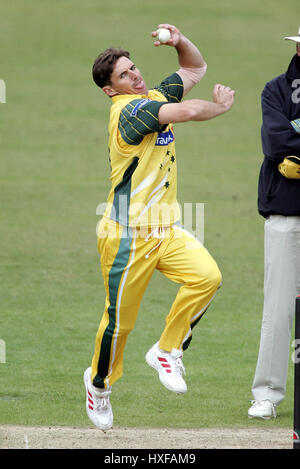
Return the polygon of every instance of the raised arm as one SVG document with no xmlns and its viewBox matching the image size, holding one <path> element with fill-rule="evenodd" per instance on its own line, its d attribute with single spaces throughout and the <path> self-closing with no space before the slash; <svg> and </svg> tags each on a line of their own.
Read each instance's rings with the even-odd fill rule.
<svg viewBox="0 0 300 469">
<path fill-rule="evenodd" d="M 171 37 L 169 41 L 163 44 L 161 44 L 158 40 L 154 42 L 154 46 L 167 45 L 175 48 L 178 55 L 178 60 L 180 67 L 177 72 L 180 76 L 183 82 L 184 88 L 184 94 L 185 96 L 195 84 L 199 82 L 206 72 L 207 66 L 198 48 L 173 25 L 165 24 L 160 24 L 157 28 L 167 28 L 171 33 Z M 155 39 L 158 33 L 153 30 L 152 35 Z"/>
</svg>

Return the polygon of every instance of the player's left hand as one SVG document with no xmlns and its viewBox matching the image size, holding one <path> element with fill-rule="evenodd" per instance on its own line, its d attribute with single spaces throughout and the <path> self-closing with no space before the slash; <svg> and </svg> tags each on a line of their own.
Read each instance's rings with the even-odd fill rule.
<svg viewBox="0 0 300 469">
<path fill-rule="evenodd" d="M 171 46 L 176 47 L 176 46 L 179 42 L 181 39 L 181 33 L 178 28 L 177 29 L 174 25 L 166 24 L 159 24 L 157 28 L 157 29 L 161 28 L 165 28 L 169 30 L 171 34 L 171 38 L 166 43 L 162 43 L 158 40 L 154 42 L 154 46 L 168 45 Z M 157 31 L 152 31 L 151 36 L 155 38 L 157 35 Z"/>
</svg>

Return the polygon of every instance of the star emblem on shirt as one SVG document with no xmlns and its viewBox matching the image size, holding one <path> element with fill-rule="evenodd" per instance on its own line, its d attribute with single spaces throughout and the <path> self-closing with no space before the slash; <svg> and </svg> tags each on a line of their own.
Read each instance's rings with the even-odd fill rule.
<svg viewBox="0 0 300 469">
<path fill-rule="evenodd" d="M 170 159 L 173 164 L 175 161 L 175 157 L 173 154 Z"/>
<path fill-rule="evenodd" d="M 167 181 L 164 186 L 166 187 L 166 190 L 170 185 L 171 184 Z"/>
</svg>

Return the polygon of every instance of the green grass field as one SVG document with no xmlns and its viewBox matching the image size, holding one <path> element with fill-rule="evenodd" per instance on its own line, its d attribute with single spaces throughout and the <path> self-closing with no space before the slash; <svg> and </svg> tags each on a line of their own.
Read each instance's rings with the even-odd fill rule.
<svg viewBox="0 0 300 469">
<path fill-rule="evenodd" d="M 177 69 L 176 51 L 165 47 L 154 48 L 150 33 L 160 21 L 175 24 L 199 47 L 208 64 L 207 75 L 189 96 L 211 100 L 213 85 L 219 81 L 236 89 L 236 102 L 231 112 L 210 122 L 176 125 L 178 165 L 178 200 L 182 203 L 205 203 L 205 244 L 218 263 L 223 275 L 223 286 L 211 307 L 195 330 L 192 345 L 184 356 L 189 392 L 183 397 L 174 395 L 163 388 L 144 360 L 144 354 L 161 333 L 166 315 L 179 287 L 156 273 L 143 300 L 135 330 L 130 335 L 125 353 L 124 376 L 114 385 L 112 401 L 116 426 L 191 427 L 293 427 L 293 369 L 291 360 L 286 398 L 278 410 L 278 419 L 270 422 L 249 421 L 247 415 L 259 342 L 263 293 L 263 219 L 256 213 L 257 182 L 262 156 L 260 141 L 260 93 L 266 81 L 285 71 L 294 51 L 294 45 L 282 40 L 283 36 L 297 33 L 299 25 L 296 15 L 299 0 L 273 1 L 246 0 L 203 2 L 173 0 L 144 2 L 136 0 L 104 2 L 93 0 L 15 0 L 2 0 L 0 8 L 0 78 L 6 82 L 6 104 L 0 104 L 0 231 L 0 338 L 6 343 L 6 363 L 0 363 L 0 424 L 90 426 L 86 413 L 82 374 L 91 361 L 96 333 L 104 305 L 104 291 L 96 246 L 96 207 L 105 200 L 109 189 L 109 170 L 107 148 L 107 125 L 110 102 L 91 81 L 91 64 L 100 51 L 112 45 L 128 48 L 150 87 Z"/>
</svg>

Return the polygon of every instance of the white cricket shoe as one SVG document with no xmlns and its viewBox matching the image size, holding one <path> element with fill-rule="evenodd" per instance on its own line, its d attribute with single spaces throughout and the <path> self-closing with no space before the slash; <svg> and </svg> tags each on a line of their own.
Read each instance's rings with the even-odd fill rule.
<svg viewBox="0 0 300 469">
<path fill-rule="evenodd" d="M 176 393 L 181 394 L 187 392 L 187 386 L 182 376 L 183 372 L 185 375 L 185 370 L 182 361 L 182 356 L 183 354 L 181 350 L 173 349 L 172 352 L 161 351 L 158 346 L 158 342 L 153 345 L 147 353 L 145 358 L 148 365 L 155 369 L 158 372 L 161 383 L 168 389 Z"/>
<path fill-rule="evenodd" d="M 258 401 L 255 400 L 251 401 L 252 406 L 249 408 L 248 413 L 248 417 L 251 418 L 256 418 L 267 419 L 276 418 L 276 405 L 269 400 L 264 400 Z"/>
<path fill-rule="evenodd" d="M 108 430 L 112 427 L 113 423 L 113 415 L 109 397 L 111 393 L 111 389 L 105 389 L 97 388 L 91 384 L 91 366 L 84 372 L 84 382 L 86 390 L 86 408 L 87 414 L 89 418 L 95 426 L 104 431 Z"/>
</svg>

